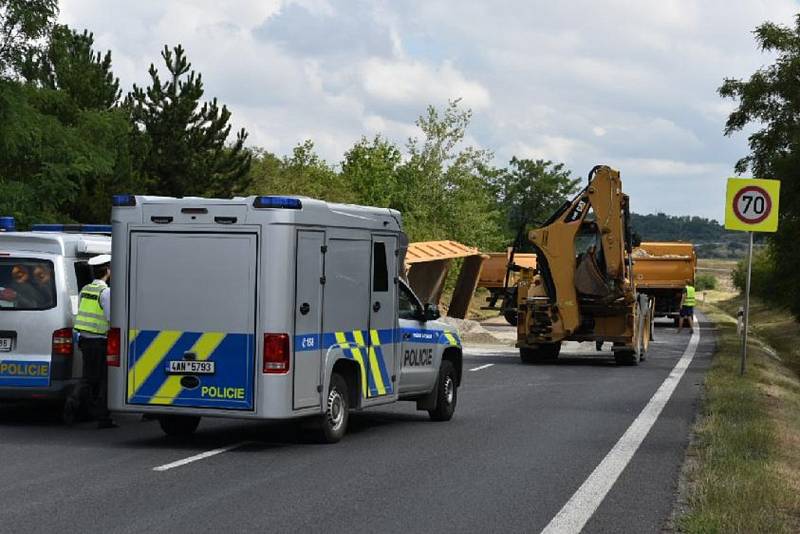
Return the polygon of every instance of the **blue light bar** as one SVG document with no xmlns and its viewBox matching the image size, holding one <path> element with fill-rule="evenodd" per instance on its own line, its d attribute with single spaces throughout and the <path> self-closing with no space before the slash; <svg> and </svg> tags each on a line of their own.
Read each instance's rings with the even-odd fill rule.
<svg viewBox="0 0 800 534">
<path fill-rule="evenodd" d="M 48 232 L 65 232 L 65 224 L 35 224 L 31 226 L 31 231 Z"/>
<path fill-rule="evenodd" d="M 0 216 L 0 232 L 12 232 L 16 230 L 16 225 L 14 216 Z"/>
<path fill-rule="evenodd" d="M 81 226 L 80 232 L 85 233 L 108 234 L 112 233 L 112 225 L 94 224 L 85 224 Z"/>
<path fill-rule="evenodd" d="M 302 209 L 302 204 L 299 198 L 276 196 L 259 196 L 254 199 L 253 204 L 254 208 L 269 208 L 292 209 Z"/>
<path fill-rule="evenodd" d="M 132 207 L 136 205 L 136 200 L 134 195 L 128 194 L 118 194 L 116 195 L 112 195 L 112 206 L 117 207 Z"/>
<path fill-rule="evenodd" d="M 111 234 L 112 230 L 111 225 L 91 224 L 35 224 L 31 226 L 31 231 L 42 232 L 84 233 L 105 234 Z"/>
</svg>

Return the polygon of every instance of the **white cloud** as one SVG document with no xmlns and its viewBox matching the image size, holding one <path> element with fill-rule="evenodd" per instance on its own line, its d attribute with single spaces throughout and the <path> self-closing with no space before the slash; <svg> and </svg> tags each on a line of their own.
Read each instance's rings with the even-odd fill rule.
<svg viewBox="0 0 800 534">
<path fill-rule="evenodd" d="M 453 98 L 462 98 L 465 105 L 475 110 L 480 110 L 490 105 L 489 91 L 477 82 L 467 80 L 448 60 L 434 67 L 418 61 L 387 61 L 373 58 L 364 62 L 361 68 L 362 81 L 364 89 L 368 95 L 389 102 L 428 102 L 440 105 Z"/>
<path fill-rule="evenodd" d="M 674 160 L 647 158 L 634 158 L 632 159 L 621 159 L 615 162 L 629 174 L 634 174 L 660 176 L 690 176 L 716 173 L 720 176 L 726 176 L 726 166 L 712 163 L 694 163 Z"/>
<path fill-rule="evenodd" d="M 428 104 L 442 105 L 459 96 L 475 113 L 469 135 L 477 145 L 493 150 L 500 165 L 515 155 L 563 161 L 581 177 L 596 163 L 608 163 L 621 169 L 636 209 L 720 217 L 724 181 L 738 158 L 747 153 L 746 136 L 723 137 L 724 123 L 734 104 L 720 99 L 715 92 L 725 77 L 744 77 L 773 59 L 757 50 L 751 31 L 765 19 L 791 25 L 799 6 L 793 0 L 691 1 L 578 0 L 567 2 L 516 0 L 501 2 L 350 0 L 173 0 L 169 2 L 129 2 L 121 0 L 61 0 L 61 20 L 77 28 L 94 31 L 98 48 L 112 50 L 115 71 L 125 87 L 148 82 L 147 68 L 152 61 L 159 65 L 162 45 L 183 43 L 195 68 L 203 74 L 207 96 L 216 96 L 233 110 L 234 126 L 248 128 L 251 143 L 284 154 L 307 136 L 315 140 L 322 155 L 334 163 L 360 136 L 381 133 L 402 145 L 409 136 L 420 135 L 413 122 Z"/>
</svg>

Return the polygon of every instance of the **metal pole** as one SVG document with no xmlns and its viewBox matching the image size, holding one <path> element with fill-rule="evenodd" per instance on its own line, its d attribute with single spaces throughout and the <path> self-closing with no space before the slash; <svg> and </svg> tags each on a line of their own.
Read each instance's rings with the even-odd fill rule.
<svg viewBox="0 0 800 534">
<path fill-rule="evenodd" d="M 745 371 L 746 356 L 747 350 L 748 326 L 749 320 L 749 304 L 752 266 L 753 246 L 753 232 L 749 232 L 749 239 L 748 258 L 744 309 L 742 342 L 741 355 L 740 375 L 743 375 Z"/>
</svg>

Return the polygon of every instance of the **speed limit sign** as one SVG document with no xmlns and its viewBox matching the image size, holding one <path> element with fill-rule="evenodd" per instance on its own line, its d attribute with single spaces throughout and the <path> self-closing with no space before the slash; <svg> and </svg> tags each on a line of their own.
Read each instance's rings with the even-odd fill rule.
<svg viewBox="0 0 800 534">
<path fill-rule="evenodd" d="M 748 179 L 729 178 L 728 182 L 725 224 L 726 229 L 735 230 L 762 232 L 776 232 L 778 223 L 778 206 L 780 181 L 776 180 Z"/>
</svg>

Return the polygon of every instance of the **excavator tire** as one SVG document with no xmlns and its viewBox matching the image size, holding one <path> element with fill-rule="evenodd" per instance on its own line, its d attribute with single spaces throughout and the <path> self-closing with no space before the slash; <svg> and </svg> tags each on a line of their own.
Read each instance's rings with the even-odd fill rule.
<svg viewBox="0 0 800 534">
<path fill-rule="evenodd" d="M 551 361 L 556 361 L 560 352 L 561 342 L 540 344 L 535 348 L 528 348 L 526 347 L 520 348 L 520 357 L 522 362 L 526 364 L 539 363 Z"/>
<path fill-rule="evenodd" d="M 621 365 L 632 366 L 638 365 L 640 358 L 635 350 L 627 350 L 623 351 L 615 351 L 614 356 L 617 365 Z"/>
</svg>

